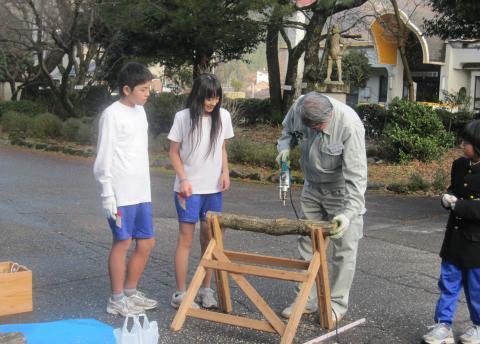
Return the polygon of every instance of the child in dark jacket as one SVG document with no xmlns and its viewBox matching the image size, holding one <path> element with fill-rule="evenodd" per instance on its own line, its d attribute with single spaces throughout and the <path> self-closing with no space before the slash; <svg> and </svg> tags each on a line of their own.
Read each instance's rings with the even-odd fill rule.
<svg viewBox="0 0 480 344">
<path fill-rule="evenodd" d="M 440 296 L 437 303 L 434 317 L 435 323 L 430 332 L 423 336 L 424 342 L 429 344 L 442 343 L 455 343 L 452 331 L 452 326 L 459 294 L 463 286 L 472 324 L 460 337 L 460 342 L 471 344 L 480 342 L 480 120 L 475 120 L 466 125 L 461 135 L 464 156 L 453 162 L 451 172 L 451 185 L 441 199 L 442 206 L 450 212 L 445 235 L 440 254 L 442 259 L 440 276 L 438 284 L 440 291 Z"/>
</svg>

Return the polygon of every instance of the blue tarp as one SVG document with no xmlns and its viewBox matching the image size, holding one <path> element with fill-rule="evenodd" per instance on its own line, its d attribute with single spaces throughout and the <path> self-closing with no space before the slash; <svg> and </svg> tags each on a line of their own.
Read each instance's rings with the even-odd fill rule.
<svg viewBox="0 0 480 344">
<path fill-rule="evenodd" d="M 16 324 L 0 325 L 0 332 L 21 332 L 26 338 L 28 344 L 115 344 L 115 340 L 112 327 L 95 319 L 74 319 L 70 320 L 65 320 L 50 322 L 26 324 Z"/>
</svg>

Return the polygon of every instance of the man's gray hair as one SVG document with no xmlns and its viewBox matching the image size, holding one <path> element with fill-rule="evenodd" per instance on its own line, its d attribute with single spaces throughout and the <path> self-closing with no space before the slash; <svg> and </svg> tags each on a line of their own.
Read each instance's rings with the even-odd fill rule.
<svg viewBox="0 0 480 344">
<path fill-rule="evenodd" d="M 311 127 L 322 124 L 328 120 L 333 109 L 333 105 L 327 97 L 317 92 L 313 91 L 306 94 L 301 100 L 300 109 L 302 122 L 306 127 Z"/>
</svg>

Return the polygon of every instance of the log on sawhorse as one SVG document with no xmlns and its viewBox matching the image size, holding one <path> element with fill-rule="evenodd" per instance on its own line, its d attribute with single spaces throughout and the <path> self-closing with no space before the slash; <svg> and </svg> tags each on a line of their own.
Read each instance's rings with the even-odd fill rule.
<svg viewBox="0 0 480 344">
<path fill-rule="evenodd" d="M 325 329 L 333 329 L 333 324 L 327 266 L 325 235 L 335 226 L 328 222 L 319 222 L 281 219 L 277 220 L 269 220 L 252 217 L 213 213 L 209 212 L 207 218 L 211 238 L 182 302 L 171 324 L 171 330 L 176 331 L 181 329 L 187 316 L 257 330 L 276 333 L 281 336 L 281 343 L 292 343 L 310 292 L 316 281 L 320 326 Z M 310 262 L 301 260 L 267 256 L 249 253 L 230 251 L 224 249 L 222 228 L 228 228 L 266 233 L 276 235 L 293 234 L 310 235 L 312 244 L 312 258 Z M 292 309 L 292 313 L 287 323 L 280 318 L 243 275 L 251 275 L 283 280 L 301 282 L 301 287 Z M 219 308 L 223 313 L 200 309 L 194 309 L 190 307 L 206 274 L 207 269 L 215 270 Z M 262 314 L 266 320 L 254 319 L 232 315 L 232 305 L 228 275 L 233 279 Z M 272 266 L 290 269 L 274 269 L 266 266 Z M 295 269 L 302 271 L 291 271 Z"/>
</svg>

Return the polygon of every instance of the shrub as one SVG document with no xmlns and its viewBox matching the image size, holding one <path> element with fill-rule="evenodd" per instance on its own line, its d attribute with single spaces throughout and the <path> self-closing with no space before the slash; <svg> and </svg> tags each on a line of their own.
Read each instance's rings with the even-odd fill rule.
<svg viewBox="0 0 480 344">
<path fill-rule="evenodd" d="M 229 161 L 233 163 L 239 163 L 275 168 L 275 159 L 277 152 L 276 147 L 273 145 L 258 144 L 248 139 L 236 139 L 234 138 L 227 146 Z"/>
<path fill-rule="evenodd" d="M 445 171 L 442 169 L 438 169 L 440 170 L 435 171 L 434 178 L 433 176 L 432 186 L 435 191 L 440 192 L 446 189 L 448 185 L 449 181 L 449 174 Z"/>
<path fill-rule="evenodd" d="M 445 109 L 436 109 L 435 112 L 442 122 L 445 129 L 449 132 L 455 133 L 457 137 L 462 130 L 465 125 L 472 120 L 475 119 L 475 115 L 473 112 L 465 111 L 461 111 L 453 113 Z"/>
<path fill-rule="evenodd" d="M 268 145 L 254 142 L 248 139 L 241 139 L 233 138 L 231 142 L 227 146 L 229 161 L 233 163 L 238 163 L 264 167 L 268 167 L 273 169 L 277 169 L 279 168 L 275 160 L 278 153 L 275 145 Z M 297 146 L 290 154 L 291 168 L 294 169 L 299 169 L 300 150 Z"/>
<path fill-rule="evenodd" d="M 349 53 L 345 55 L 342 59 L 343 78 L 346 83 L 352 86 L 361 87 L 365 87 L 368 80 L 372 72 L 368 57 L 364 51 L 354 50 L 349 49 Z"/>
<path fill-rule="evenodd" d="M 245 99 L 238 99 L 238 110 L 240 118 L 240 122 L 242 122 L 247 125 L 253 125 L 261 123 L 279 124 L 272 122 L 272 117 L 270 107 L 270 99 L 265 99 L 247 98 Z"/>
<path fill-rule="evenodd" d="M 453 146 L 454 138 L 452 134 L 446 132 L 440 120 L 433 110 L 429 107 L 420 105 L 404 100 L 395 99 L 389 106 L 389 121 L 381 137 L 381 143 L 385 149 L 391 156 L 395 160 L 403 163 L 415 159 L 426 162 L 436 159 L 443 155 L 448 148 Z"/>
<path fill-rule="evenodd" d="M 158 152 L 168 152 L 169 150 L 170 143 L 167 137 L 168 133 L 162 133 L 154 137 L 151 135 L 149 135 L 149 147 L 151 151 Z"/>
<path fill-rule="evenodd" d="M 61 136 L 67 141 L 76 142 L 83 144 L 91 144 L 94 140 L 95 136 L 93 135 L 92 124 L 92 120 L 73 118 L 68 118 L 63 124 L 61 132 Z"/>
<path fill-rule="evenodd" d="M 82 122 L 82 124 L 79 129 L 77 135 L 77 142 L 83 144 L 94 144 L 96 141 L 98 134 L 98 127 L 97 125 L 92 123 L 92 121 L 86 121 L 85 118 Z"/>
<path fill-rule="evenodd" d="M 62 122 L 60 118 L 50 113 L 44 113 L 34 117 L 32 121 L 31 130 L 33 136 L 40 138 L 56 138 L 60 136 L 62 128 Z"/>
<path fill-rule="evenodd" d="M 84 115 L 90 117 L 94 117 L 103 111 L 111 102 L 111 98 L 110 93 L 106 87 L 100 85 L 90 86 L 81 102 L 82 111 Z"/>
<path fill-rule="evenodd" d="M 415 192 L 416 191 L 428 191 L 430 184 L 426 181 L 423 178 L 419 173 L 415 172 L 410 175 L 409 181 L 407 186 L 409 191 Z"/>
<path fill-rule="evenodd" d="M 385 108 L 377 104 L 364 104 L 357 106 L 356 111 L 363 122 L 365 127 L 365 133 L 367 138 L 372 139 L 377 139 L 383 131 L 386 125 L 388 117 L 387 110 L 386 112 Z"/>
<path fill-rule="evenodd" d="M 80 129 L 80 128 L 83 124 L 81 120 L 77 118 L 69 118 L 63 123 L 61 131 L 61 134 L 64 139 L 68 141 L 72 141 L 76 142 L 78 139 L 78 133 Z"/>
<path fill-rule="evenodd" d="M 232 122 L 233 125 L 236 126 L 241 123 L 242 119 L 242 115 L 240 113 L 240 103 L 238 99 L 223 98 L 222 105 L 226 110 L 228 110 L 231 116 Z"/>
<path fill-rule="evenodd" d="M 155 136 L 161 133 L 169 132 L 172 125 L 175 113 L 184 108 L 185 106 L 186 95 L 177 95 L 170 93 L 159 93 L 161 94 L 152 95 L 144 106 L 148 117 L 150 132 Z"/>
<path fill-rule="evenodd" d="M 397 183 L 393 183 L 386 186 L 387 190 L 397 193 L 401 194 L 405 194 L 408 193 L 409 189 L 407 184 L 403 183 L 395 182 Z"/>
<path fill-rule="evenodd" d="M 25 132 L 17 130 L 12 130 L 14 131 L 10 131 L 8 137 L 9 142 L 13 145 L 24 145 L 26 137 Z"/>
<path fill-rule="evenodd" d="M 31 125 L 31 118 L 25 114 L 9 111 L 4 114 L 1 118 L 1 124 L 4 131 L 11 132 L 15 131 L 19 132 L 23 132 L 25 135 L 29 129 Z"/>
<path fill-rule="evenodd" d="M 32 117 L 41 113 L 45 112 L 46 110 L 45 106 L 31 101 L 25 100 L 20 100 L 18 101 L 6 101 L 0 102 L 0 116 L 8 112 L 15 112 L 20 114 L 24 114 Z"/>
</svg>

